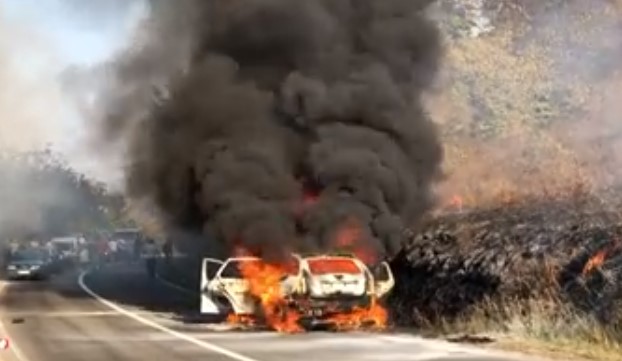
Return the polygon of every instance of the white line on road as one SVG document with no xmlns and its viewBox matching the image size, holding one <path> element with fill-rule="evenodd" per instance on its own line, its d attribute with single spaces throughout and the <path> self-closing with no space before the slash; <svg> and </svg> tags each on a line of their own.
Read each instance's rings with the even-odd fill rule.
<svg viewBox="0 0 622 361">
<path fill-rule="evenodd" d="M 85 271 L 80 274 L 78 281 L 79 286 L 88 294 L 104 305 L 140 323 L 175 337 L 193 344 L 206 350 L 221 354 L 235 360 L 242 361 L 259 361 L 211 343 L 204 341 L 183 333 L 173 330 L 153 321 L 125 309 L 119 306 L 113 302 L 102 297 L 87 286 L 84 281 L 88 271 Z M 19 360 L 23 361 L 27 360 Z"/>
<path fill-rule="evenodd" d="M 29 360 L 15 342 L 10 336 L 7 329 L 2 321 L 0 321 L 0 331 L 3 337 L 9 338 L 10 345 L 9 348 L 13 353 L 15 357 L 18 361 L 29 361 Z M 6 283 L 2 282 L 4 283 L 0 283 L 0 293 L 3 293 Z"/>
</svg>

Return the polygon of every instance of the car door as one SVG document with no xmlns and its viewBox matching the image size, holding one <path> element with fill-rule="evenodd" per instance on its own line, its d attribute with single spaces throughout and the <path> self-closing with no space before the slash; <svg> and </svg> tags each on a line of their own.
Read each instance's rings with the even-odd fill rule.
<svg viewBox="0 0 622 361">
<path fill-rule="evenodd" d="M 224 263 L 219 260 L 211 258 L 204 258 L 202 262 L 201 272 L 200 293 L 200 312 L 204 314 L 217 314 L 221 311 L 211 296 L 211 292 L 209 289 L 210 281 L 214 280 L 220 269 Z"/>
<path fill-rule="evenodd" d="M 374 268 L 374 292 L 376 297 L 380 298 L 388 294 L 395 285 L 395 281 L 392 272 L 388 263 L 386 262 L 382 262 Z"/>
</svg>

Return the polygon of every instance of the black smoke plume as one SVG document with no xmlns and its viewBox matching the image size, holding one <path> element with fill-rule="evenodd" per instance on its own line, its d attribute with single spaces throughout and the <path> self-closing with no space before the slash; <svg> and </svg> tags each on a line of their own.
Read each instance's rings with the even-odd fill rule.
<svg viewBox="0 0 622 361">
<path fill-rule="evenodd" d="M 129 136 L 128 189 L 131 196 L 152 198 L 167 216 L 171 227 L 203 234 L 204 243 L 216 242 L 228 251 L 239 245 L 264 258 L 288 251 L 319 251 L 336 248 L 335 236 L 344 224 L 358 223 L 356 243 L 384 258 L 398 252 L 403 227 L 416 223 L 433 203 L 431 187 L 439 175 L 442 151 L 435 127 L 422 108 L 421 95 L 434 79 L 441 52 L 438 29 L 424 14 L 431 1 L 417 0 L 200 0 L 166 1 L 152 0 L 152 13 L 142 38 L 120 62 L 107 111 L 106 124 L 109 136 Z M 145 92 L 150 87 L 158 91 Z"/>
</svg>

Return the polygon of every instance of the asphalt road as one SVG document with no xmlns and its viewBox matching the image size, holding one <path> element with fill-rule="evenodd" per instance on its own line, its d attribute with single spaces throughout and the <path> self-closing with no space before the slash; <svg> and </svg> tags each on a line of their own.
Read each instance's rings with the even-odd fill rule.
<svg viewBox="0 0 622 361">
<path fill-rule="evenodd" d="M 440 361 L 477 360 L 495 361 L 528 360 L 527 358 L 504 355 L 448 343 L 425 340 L 409 334 L 391 334 L 315 332 L 303 334 L 285 335 L 269 332 L 229 330 L 223 325 L 210 325 L 191 323 L 186 311 L 195 307 L 195 297 L 157 281 L 149 282 L 139 267 L 118 266 L 114 268 L 92 272 L 81 278 L 78 271 L 67 273 L 45 282 L 10 282 L 3 284 L 0 299 L 0 335 L 11 339 L 11 349 L 0 352 L 0 361 L 59 361 L 82 360 L 128 361 L 191 360 L 206 359 L 212 361 L 259 361 L 320 360 L 361 361 L 365 360 L 392 361 L 411 361 L 434 360 Z"/>
</svg>

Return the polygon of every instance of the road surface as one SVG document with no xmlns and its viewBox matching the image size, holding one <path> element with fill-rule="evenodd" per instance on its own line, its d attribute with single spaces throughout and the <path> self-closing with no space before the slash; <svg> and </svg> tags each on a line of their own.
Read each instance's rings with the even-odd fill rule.
<svg viewBox="0 0 622 361">
<path fill-rule="evenodd" d="M 446 343 L 426 340 L 406 334 L 339 333 L 319 332 L 291 335 L 283 335 L 270 332 L 235 331 L 224 329 L 224 325 L 209 325 L 193 323 L 184 315 L 184 311 L 195 307 L 195 297 L 157 281 L 149 282 L 139 267 L 118 266 L 81 275 L 78 271 L 66 273 L 46 282 L 8 282 L 3 284 L 0 299 L 0 332 L 11 339 L 10 350 L 0 351 L 0 361 L 63 361 L 80 360 L 99 361 L 180 361 L 187 360 L 234 361 L 307 361 L 316 360 L 365 361 L 421 361 L 425 360 L 448 361 L 468 360 L 495 361 L 529 360 L 525 358 L 498 354 Z"/>
</svg>

